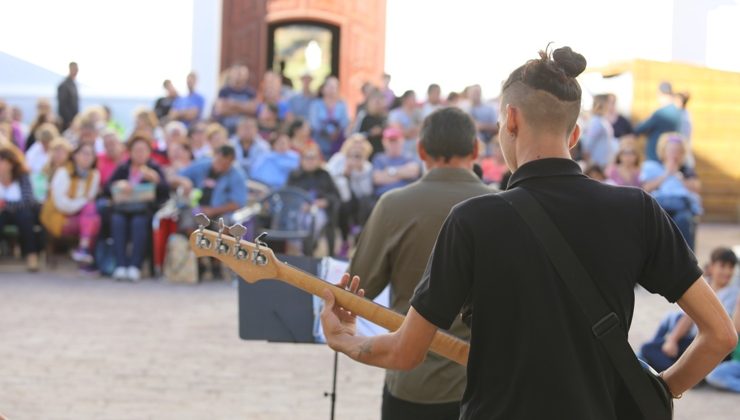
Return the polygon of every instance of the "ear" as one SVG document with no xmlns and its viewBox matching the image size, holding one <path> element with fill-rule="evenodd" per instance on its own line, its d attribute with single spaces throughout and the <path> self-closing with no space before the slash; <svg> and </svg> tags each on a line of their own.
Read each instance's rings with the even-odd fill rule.
<svg viewBox="0 0 740 420">
<path fill-rule="evenodd" d="M 505 129 L 507 133 L 510 133 L 516 136 L 518 129 L 519 121 L 518 121 L 520 117 L 518 108 L 511 106 L 511 104 L 507 104 L 505 110 L 506 108 L 506 118 L 504 122 Z"/>
<path fill-rule="evenodd" d="M 417 150 L 419 157 L 422 161 L 426 161 L 426 160 L 428 157 L 427 153 L 423 146 L 422 145 L 421 141 L 417 141 Z"/>
<path fill-rule="evenodd" d="M 476 136 L 476 140 L 475 140 L 473 145 L 472 160 L 477 160 L 479 156 L 480 152 L 480 146 L 479 148 L 480 142 Z"/>
<path fill-rule="evenodd" d="M 574 148 L 578 142 L 578 141 L 580 137 L 580 125 L 576 124 L 573 131 L 570 136 L 568 140 L 568 146 L 569 150 Z"/>
</svg>

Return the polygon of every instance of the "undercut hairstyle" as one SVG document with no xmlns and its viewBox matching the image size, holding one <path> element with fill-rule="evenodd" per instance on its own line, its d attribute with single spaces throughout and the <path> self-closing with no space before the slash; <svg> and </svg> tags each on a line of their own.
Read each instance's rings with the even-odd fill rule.
<svg viewBox="0 0 740 420">
<path fill-rule="evenodd" d="M 581 105 L 581 88 L 575 78 L 585 70 L 587 64 L 585 58 L 568 47 L 563 47 L 555 50 L 551 53 L 546 50 L 539 52 L 540 59 L 530 60 L 512 72 L 502 87 L 502 109 L 508 104 L 520 109 L 526 121 L 536 130 L 573 132 L 579 113 Z"/>
<path fill-rule="evenodd" d="M 472 155 L 477 141 L 475 123 L 468 114 L 456 107 L 447 107 L 435 111 L 425 118 L 421 127 L 420 140 L 421 145 L 428 155 L 433 158 L 443 158 L 447 163 L 453 157 L 457 156 L 462 157 Z"/>
<path fill-rule="evenodd" d="M 720 247 L 713 250 L 710 256 L 711 263 L 720 262 L 724 264 L 728 264 L 734 267 L 737 263 L 738 259 L 735 253 L 729 248 L 724 247 Z"/>
</svg>

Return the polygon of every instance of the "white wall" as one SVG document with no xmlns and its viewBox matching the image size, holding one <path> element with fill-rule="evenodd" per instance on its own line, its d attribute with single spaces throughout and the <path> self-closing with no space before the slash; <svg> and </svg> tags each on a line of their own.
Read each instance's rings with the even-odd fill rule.
<svg viewBox="0 0 740 420">
<path fill-rule="evenodd" d="M 735 54 L 737 41 L 740 37 L 740 3 L 736 0 L 677 0 L 683 8 L 678 11 L 679 21 L 685 27 L 674 42 L 674 0 L 560 0 L 556 1 L 524 0 L 505 2 L 478 0 L 387 0 L 386 69 L 392 76 L 392 85 L 397 91 L 412 87 L 420 97 L 424 97 L 428 83 L 439 82 L 445 93 L 475 83 L 483 85 L 485 96 L 490 97 L 498 93 L 501 83 L 513 69 L 532 58 L 552 40 L 556 46 L 568 45 L 585 56 L 591 66 L 602 66 L 615 61 L 639 58 L 668 61 L 677 53 L 695 57 L 706 51 L 706 65 L 740 72 L 740 54 Z M 698 20 L 703 17 L 693 12 L 697 3 L 724 3 L 724 7 L 710 7 L 706 42 L 695 32 L 703 27 Z"/>
<path fill-rule="evenodd" d="M 198 81 L 197 90 L 206 97 L 206 107 L 203 113 L 208 113 L 218 92 L 220 67 L 222 4 L 222 0 L 193 0 L 192 45 L 192 69 L 198 74 Z"/>
</svg>

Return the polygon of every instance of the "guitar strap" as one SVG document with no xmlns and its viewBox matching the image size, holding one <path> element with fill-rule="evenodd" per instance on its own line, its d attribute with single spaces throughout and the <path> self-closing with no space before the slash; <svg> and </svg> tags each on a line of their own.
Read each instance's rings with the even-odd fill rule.
<svg viewBox="0 0 740 420">
<path fill-rule="evenodd" d="M 542 247 L 567 288 L 578 303 L 592 328 L 593 335 L 603 346 L 615 369 L 619 374 L 645 419 L 655 420 L 670 419 L 672 416 L 627 341 L 627 334 L 616 313 L 612 311 L 574 252 L 539 202 L 528 192 L 522 188 L 518 187 L 499 194 L 502 199 L 512 206 L 530 228 Z"/>
</svg>

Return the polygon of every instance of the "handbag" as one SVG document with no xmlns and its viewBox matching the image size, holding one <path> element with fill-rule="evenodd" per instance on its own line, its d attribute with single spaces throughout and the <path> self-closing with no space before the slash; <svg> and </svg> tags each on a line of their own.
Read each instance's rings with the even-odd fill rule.
<svg viewBox="0 0 740 420">
<path fill-rule="evenodd" d="M 507 202 L 521 216 L 539 242 L 567 288 L 579 304 L 591 327 L 593 335 L 602 345 L 644 418 L 651 420 L 667 420 L 673 418 L 673 397 L 662 377 L 646 363 L 637 358 L 626 339 L 627 335 L 616 314 L 609 307 L 575 253 L 537 200 L 523 188 L 518 187 L 497 195 Z"/>
<path fill-rule="evenodd" d="M 111 187 L 112 199 L 113 204 L 112 208 L 114 212 L 126 214 L 140 214 L 149 212 L 152 208 L 156 197 L 156 185 L 152 183 L 140 183 L 132 186 L 132 190 L 130 195 L 124 194 L 121 189 L 115 185 Z"/>
<path fill-rule="evenodd" d="M 180 234 L 172 234 L 168 238 L 164 260 L 164 270 L 163 275 L 168 282 L 177 283 L 195 284 L 199 282 L 197 259 L 191 248 L 187 237 Z"/>
<path fill-rule="evenodd" d="M 50 192 L 47 198 L 44 202 L 40 210 L 39 219 L 42 225 L 49 234 L 53 237 L 58 237 L 62 236 L 62 232 L 67 219 L 67 215 L 61 212 L 56 206 L 52 193 Z M 79 177 L 74 175 L 74 168 L 70 165 L 64 166 L 56 170 L 66 170 L 70 175 L 70 184 L 66 195 L 71 198 L 77 193 Z M 94 176 L 88 175 L 85 182 L 84 196 L 88 196 Z"/>
</svg>

